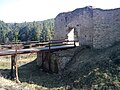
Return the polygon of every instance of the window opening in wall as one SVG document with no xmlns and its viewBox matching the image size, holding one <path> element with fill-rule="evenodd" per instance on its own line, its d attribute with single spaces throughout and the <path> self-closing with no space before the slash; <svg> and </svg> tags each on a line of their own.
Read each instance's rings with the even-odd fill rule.
<svg viewBox="0 0 120 90">
<path fill-rule="evenodd" d="M 78 41 L 78 33 L 76 29 L 77 28 L 71 27 L 69 27 L 67 31 L 66 38 L 67 40 L 72 41 Z M 79 46 L 79 42 L 74 43 L 78 46 Z M 75 42 L 68 42 L 70 44 Z"/>
<path fill-rule="evenodd" d="M 67 31 L 67 35 L 66 35 L 68 40 L 78 40 L 78 33 L 76 29 L 77 28 L 69 27 Z"/>
<path fill-rule="evenodd" d="M 74 28 L 72 28 L 68 34 L 67 37 L 68 35 L 68 40 L 74 40 Z"/>
</svg>

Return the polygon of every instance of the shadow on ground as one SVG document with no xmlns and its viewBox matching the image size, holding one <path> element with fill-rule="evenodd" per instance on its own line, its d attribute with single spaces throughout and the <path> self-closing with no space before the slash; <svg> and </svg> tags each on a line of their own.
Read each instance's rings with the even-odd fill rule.
<svg viewBox="0 0 120 90">
<path fill-rule="evenodd" d="M 59 79 L 59 75 L 52 73 L 52 74 L 45 72 L 44 72 L 37 66 L 36 61 L 35 59 L 34 61 L 30 62 L 19 67 L 19 79 L 21 82 L 25 82 L 33 84 L 36 84 L 44 87 L 51 88 L 60 87 L 65 85 L 65 83 L 60 81 Z M 10 71 L 10 69 L 0 69 L 1 75 L 2 76 L 6 78 L 8 78 Z"/>
<path fill-rule="evenodd" d="M 63 85 L 64 84 L 58 81 L 59 77 L 57 74 L 52 74 L 45 72 L 42 71 L 37 65 L 35 60 L 31 62 L 24 65 L 19 68 L 19 78 L 21 82 L 25 82 L 32 83 L 42 86 L 44 86 L 50 88 L 55 87 L 59 87 Z"/>
</svg>

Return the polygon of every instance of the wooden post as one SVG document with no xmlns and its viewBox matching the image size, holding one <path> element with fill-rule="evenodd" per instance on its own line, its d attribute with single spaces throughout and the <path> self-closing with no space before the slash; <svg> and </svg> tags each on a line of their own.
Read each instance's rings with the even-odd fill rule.
<svg viewBox="0 0 120 90">
<path fill-rule="evenodd" d="M 13 78 L 14 80 L 13 69 L 14 64 L 13 66 L 14 62 L 14 56 L 12 54 L 11 59 L 11 66 L 10 77 L 11 81 Z"/>
<path fill-rule="evenodd" d="M 15 62 L 14 64 L 15 72 L 15 74 L 16 82 L 19 83 L 20 83 L 18 75 L 18 68 L 17 59 L 17 55 L 15 55 L 14 63 Z"/>
<path fill-rule="evenodd" d="M 20 83 L 18 76 L 18 70 L 17 59 L 17 55 L 15 54 L 11 56 L 11 65 L 10 78 L 12 81 L 15 77 L 17 83 Z M 15 69 L 15 74 L 13 70 Z"/>
<path fill-rule="evenodd" d="M 17 56 L 16 55 L 12 55 L 11 58 L 11 72 L 10 73 L 11 79 L 14 79 L 15 78 L 17 83 L 20 83 L 18 76 L 18 69 L 17 60 Z M 15 76 L 14 78 L 13 67 L 15 70 Z"/>
<path fill-rule="evenodd" d="M 18 47 L 16 43 L 15 48 L 16 46 L 15 51 L 15 60 L 14 58 L 15 65 L 14 63 L 15 72 L 16 82 L 19 83 L 20 83 L 18 76 L 18 71 L 17 58 L 17 53 Z"/>
<path fill-rule="evenodd" d="M 76 47 L 76 44 L 74 39 L 74 47 Z"/>
<path fill-rule="evenodd" d="M 49 65 L 49 72 L 53 71 L 51 69 L 51 53 L 50 42 L 49 43 L 49 53 L 48 51 L 49 55 L 49 63 L 48 61 Z"/>
<path fill-rule="evenodd" d="M 41 52 L 42 56 L 42 61 L 41 68 L 44 69 L 44 59 L 43 61 L 44 57 L 44 52 L 45 51 Z"/>
</svg>

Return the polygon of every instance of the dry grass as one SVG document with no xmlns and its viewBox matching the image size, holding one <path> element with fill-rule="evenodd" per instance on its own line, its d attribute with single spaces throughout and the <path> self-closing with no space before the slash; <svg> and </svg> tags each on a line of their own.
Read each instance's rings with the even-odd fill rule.
<svg viewBox="0 0 120 90">
<path fill-rule="evenodd" d="M 47 88 L 33 84 L 23 83 L 18 83 L 20 84 L 13 82 L 15 81 L 8 80 L 2 77 L 0 77 L 0 82 L 1 80 L 0 85 L 0 90 L 49 90 Z"/>
<path fill-rule="evenodd" d="M 0 81 L 1 81 L 0 84 L 0 90 L 64 90 L 64 88 L 59 86 L 58 82 L 57 84 L 55 80 L 56 77 L 53 77 L 57 75 L 55 75 L 49 74 L 45 72 L 42 72 L 36 65 L 36 60 L 35 62 L 36 56 L 36 54 L 23 54 L 25 55 L 20 55 L 20 57 L 18 61 L 19 69 L 19 78 L 21 82 L 20 84 L 15 83 L 15 81 L 13 81 L 6 79 L 10 72 L 10 56 L 4 56 L 0 57 L 0 76 L 1 74 Z M 58 83 L 58 87 L 57 85 Z M 55 88 L 54 86 L 55 84 Z"/>
<path fill-rule="evenodd" d="M 36 59 L 37 55 L 36 57 L 36 54 L 21 54 L 23 55 L 18 55 L 18 61 L 17 62 L 19 66 L 23 65 L 32 61 Z M 10 69 L 11 63 L 11 56 L 0 56 L 0 69 Z"/>
</svg>

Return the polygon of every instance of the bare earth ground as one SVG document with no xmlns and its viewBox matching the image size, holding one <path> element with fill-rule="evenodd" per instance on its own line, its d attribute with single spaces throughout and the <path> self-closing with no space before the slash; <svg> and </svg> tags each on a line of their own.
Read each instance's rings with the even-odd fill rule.
<svg viewBox="0 0 120 90">
<path fill-rule="evenodd" d="M 55 90 L 59 89 L 64 90 L 61 84 L 60 85 L 58 81 L 57 83 L 57 79 L 58 75 L 54 74 L 50 74 L 45 72 L 41 72 L 43 71 L 38 67 L 36 65 L 36 60 L 35 62 L 36 56 L 36 54 L 32 55 L 33 54 L 25 54 L 27 55 L 23 55 L 22 54 L 21 59 L 18 60 L 19 68 L 19 80 L 22 82 L 19 84 L 15 83 L 15 81 L 4 79 L 8 77 L 10 70 L 10 56 L 8 56 L 0 57 L 0 76 L 1 74 L 0 81 L 1 81 L 0 86 L 0 90 Z"/>
</svg>

